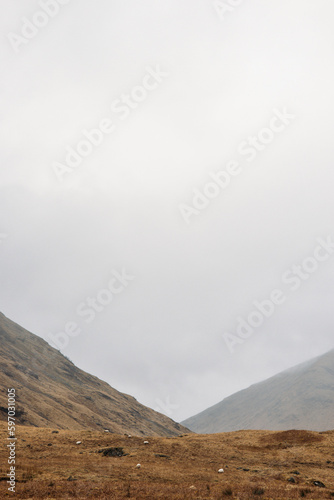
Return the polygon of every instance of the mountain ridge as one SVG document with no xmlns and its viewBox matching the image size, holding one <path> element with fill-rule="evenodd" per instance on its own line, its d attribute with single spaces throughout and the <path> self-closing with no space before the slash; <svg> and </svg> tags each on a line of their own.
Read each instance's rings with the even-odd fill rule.
<svg viewBox="0 0 334 500">
<path fill-rule="evenodd" d="M 235 393 L 207 409 L 183 421 L 182 424 L 199 433 L 224 432 L 243 430 L 278 430 L 301 429 L 313 431 L 326 431 L 334 428 L 334 348 L 326 353 L 287 369 L 267 379 Z"/>
<path fill-rule="evenodd" d="M 2 372 L 0 398 L 0 420 L 7 420 L 7 389 L 13 387 L 16 391 L 17 401 L 16 424 L 63 429 L 85 429 L 100 430 L 107 429 L 111 432 L 121 434 L 168 436 L 176 436 L 189 430 L 165 416 L 141 404 L 133 397 L 118 391 L 105 382 L 76 367 L 69 359 L 42 339 L 7 318 L 0 312 L 0 371 Z"/>
</svg>

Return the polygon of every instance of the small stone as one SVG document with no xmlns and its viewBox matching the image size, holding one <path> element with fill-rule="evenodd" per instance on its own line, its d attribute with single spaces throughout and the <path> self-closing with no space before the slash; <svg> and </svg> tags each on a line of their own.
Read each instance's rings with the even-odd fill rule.
<svg viewBox="0 0 334 500">
<path fill-rule="evenodd" d="M 290 477 L 288 480 L 288 482 L 293 483 L 293 484 L 297 482 L 296 481 L 294 477 Z"/>
<path fill-rule="evenodd" d="M 138 463 L 136 466 L 136 468 L 140 468 L 141 466 L 142 465 Z"/>
<path fill-rule="evenodd" d="M 224 473 L 224 469 L 222 468 L 218 470 L 218 473 Z"/>
<path fill-rule="evenodd" d="M 320 481 L 313 481 L 313 483 L 315 486 L 325 488 L 325 484 Z"/>
<path fill-rule="evenodd" d="M 76 444 L 78 445 L 82 443 L 81 441 L 77 441 Z"/>
<path fill-rule="evenodd" d="M 144 441 L 143 444 L 149 444 L 149 442 L 148 441 Z"/>
</svg>

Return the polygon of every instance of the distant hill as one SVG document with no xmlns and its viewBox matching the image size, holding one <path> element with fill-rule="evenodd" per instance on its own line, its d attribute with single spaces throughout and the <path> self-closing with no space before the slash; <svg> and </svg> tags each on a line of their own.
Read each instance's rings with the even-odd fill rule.
<svg viewBox="0 0 334 500">
<path fill-rule="evenodd" d="M 17 396 L 17 423 L 39 427 L 49 427 L 63 429 L 87 429 L 98 430 L 109 429 L 112 433 L 154 436 L 176 436 L 189 430 L 165 416 L 137 402 L 135 398 L 117 391 L 105 382 L 79 369 L 70 361 L 41 338 L 31 333 L 8 319 L 0 312 L 0 420 L 7 420 L 7 388 L 15 388 Z"/>
<path fill-rule="evenodd" d="M 181 422 L 193 431 L 200 433 L 214 433 L 241 430 L 279 430 L 300 429 L 318 431 L 334 430 L 334 349 L 327 353 L 276 375 L 260 383 L 255 384 L 246 389 L 236 393 L 204 411 Z"/>
</svg>

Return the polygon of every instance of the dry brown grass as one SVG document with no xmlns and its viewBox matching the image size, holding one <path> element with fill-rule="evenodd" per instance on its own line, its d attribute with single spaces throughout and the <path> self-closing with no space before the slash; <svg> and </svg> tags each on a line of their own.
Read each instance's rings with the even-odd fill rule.
<svg viewBox="0 0 334 500">
<path fill-rule="evenodd" d="M 141 404 L 133 397 L 118 391 L 102 380 L 79 369 L 57 350 L 48 345 L 43 339 L 29 332 L 13 322 L 0 313 L 0 364 L 1 368 L 0 393 L 0 420 L 7 420 L 7 389 L 12 387 L 15 380 L 16 402 L 16 423 L 30 426 L 80 430 L 84 429 L 101 431 L 107 429 L 114 433 L 136 433 L 140 435 L 167 436 L 176 436 L 189 430 L 167 417 Z"/>
<path fill-rule="evenodd" d="M 267 431 L 242 431 L 230 433 L 206 435 L 190 434 L 175 438 L 146 438 L 150 442 L 145 446 L 143 437 L 130 437 L 92 431 L 61 431 L 54 433 L 49 429 L 26 427 L 20 426 L 17 432 L 17 477 L 16 498 L 29 499 L 128 499 L 169 499 L 173 500 L 200 499 L 211 500 L 226 499 L 277 499 L 284 500 L 305 498 L 311 500 L 334 498 L 334 431 L 323 433 L 314 433 L 303 431 L 273 432 Z M 127 455 L 120 457 L 104 456 L 98 451 L 107 447 L 122 448 Z M 8 472 L 7 459 L 7 449 L 2 445 L 0 454 L 1 478 Z M 8 493 L 6 481 L 0 481 L 0 499 L 14 495 Z M 0 422 L 0 432 L 2 443 L 6 443 L 7 434 L 5 424 Z M 325 484 L 325 488 L 315 486 L 312 481 L 320 481 Z M 225 469 L 224 474 L 218 474 L 219 467 Z M 296 483 L 288 482 L 292 476 Z M 136 468 L 137 463 L 141 463 L 141 468 Z M 80 440 L 83 444 L 75 445 Z"/>
</svg>

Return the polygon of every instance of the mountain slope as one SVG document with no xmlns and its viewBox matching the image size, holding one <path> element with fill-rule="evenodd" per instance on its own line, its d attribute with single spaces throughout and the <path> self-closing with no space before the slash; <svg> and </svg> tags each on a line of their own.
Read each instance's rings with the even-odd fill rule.
<svg viewBox="0 0 334 500">
<path fill-rule="evenodd" d="M 199 433 L 214 433 L 247 429 L 262 430 L 279 430 L 300 429 L 318 431 L 324 431 L 334 429 L 334 349 L 327 353 L 274 376 L 264 381 L 232 395 L 215 405 L 200 413 L 183 421 L 182 424 Z"/>
<path fill-rule="evenodd" d="M 70 361 L 41 338 L 31 333 L 8 319 L 0 312 L 0 369 L 1 377 L 0 388 L 0 420 L 7 420 L 7 388 L 15 388 L 17 399 L 17 423 L 19 424 L 67 429 L 91 429 L 98 430 L 107 429 L 117 434 L 127 433 L 138 435 L 175 436 L 189 431 L 167 417 L 137 402 L 133 397 L 119 392 L 97 378 L 79 369 Z"/>
</svg>

